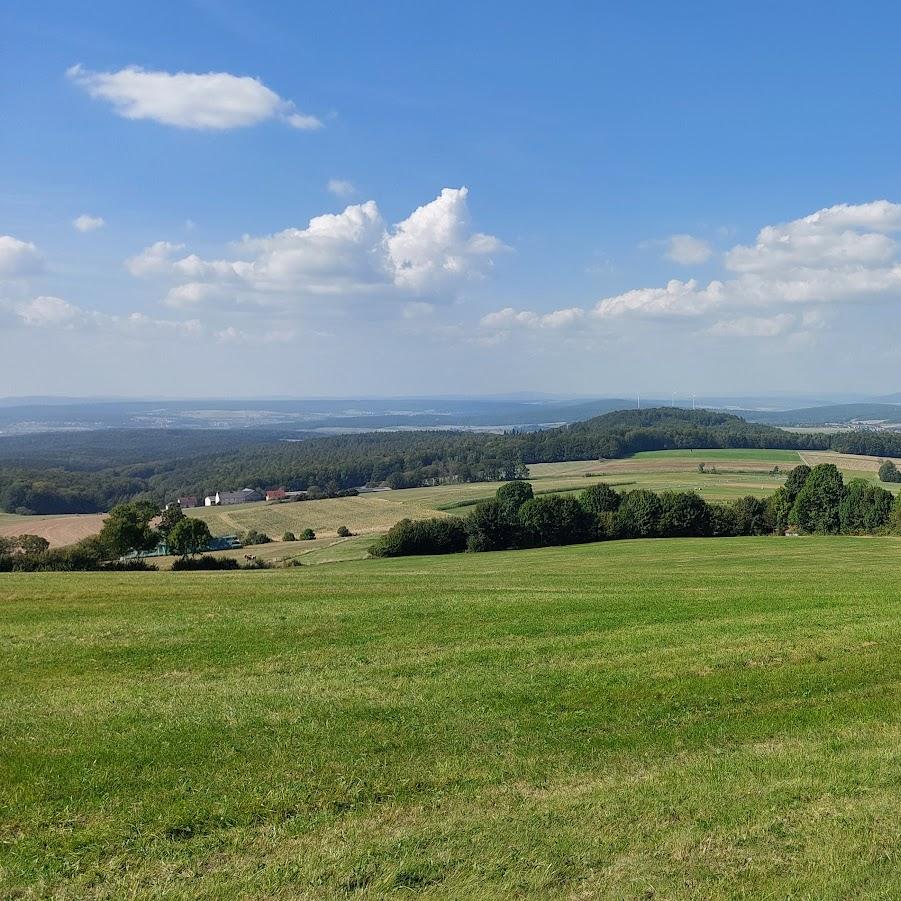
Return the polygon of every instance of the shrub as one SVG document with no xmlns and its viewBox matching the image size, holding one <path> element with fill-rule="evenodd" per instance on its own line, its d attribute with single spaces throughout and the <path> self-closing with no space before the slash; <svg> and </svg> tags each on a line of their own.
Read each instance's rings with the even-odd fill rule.
<svg viewBox="0 0 901 901">
<path fill-rule="evenodd" d="M 874 533 L 882 530 L 891 516 L 893 504 L 893 497 L 887 490 L 861 479 L 854 479 L 848 485 L 840 505 L 840 517 L 841 531 L 849 533 Z"/>
<path fill-rule="evenodd" d="M 465 520 L 467 535 L 467 548 L 471 551 L 490 551 L 506 549 L 515 545 L 519 536 L 518 522 L 508 519 L 501 503 L 496 498 L 480 502 L 476 506 Z"/>
<path fill-rule="evenodd" d="M 270 543 L 272 540 L 270 536 L 255 529 L 251 528 L 245 532 L 239 534 L 239 539 L 244 546 L 252 546 Z"/>
<path fill-rule="evenodd" d="M 792 524 L 792 517 L 794 502 L 789 490 L 783 485 L 766 500 L 767 517 L 774 531 L 782 533 Z"/>
<path fill-rule="evenodd" d="M 520 509 L 527 501 L 533 498 L 533 489 L 531 483 L 516 479 L 508 482 L 500 486 L 496 491 L 495 498 L 499 506 L 501 516 L 511 523 L 515 522 Z"/>
<path fill-rule="evenodd" d="M 465 550 L 467 535 L 464 521 L 456 517 L 447 517 L 416 521 L 408 519 L 401 520 L 375 542 L 369 551 L 371 555 L 377 557 L 392 557 L 414 555 L 455 553 Z"/>
<path fill-rule="evenodd" d="M 574 497 L 561 495 L 548 495 L 534 498 L 526 502 L 519 511 L 519 520 L 524 540 L 534 546 L 551 546 L 571 544 L 589 541 L 594 535 L 593 521 Z"/>
<path fill-rule="evenodd" d="M 585 511 L 595 516 L 599 516 L 605 513 L 614 513 L 620 507 L 621 496 L 607 484 L 602 482 L 591 486 L 579 494 L 579 502 Z"/>
<path fill-rule="evenodd" d="M 766 501 L 752 496 L 745 496 L 734 501 L 726 506 L 732 521 L 732 530 L 729 534 L 740 536 L 745 535 L 762 535 L 771 533 L 773 529 L 773 521 L 769 506 Z"/>
<path fill-rule="evenodd" d="M 301 534 L 301 539 L 306 541 L 311 540 L 315 540 L 316 536 L 315 531 L 311 528 L 305 528 Z"/>
<path fill-rule="evenodd" d="M 659 531 L 663 537 L 696 537 L 710 535 L 712 531 L 712 520 L 709 506 L 695 492 L 665 492 L 660 497 L 660 508 Z"/>
<path fill-rule="evenodd" d="M 282 542 L 292 542 L 297 540 L 295 534 L 291 531 L 286 531 L 282 537 Z"/>
<path fill-rule="evenodd" d="M 203 555 L 199 557 L 189 558 L 180 558 L 173 562 L 172 569 L 176 571 L 224 570 L 236 570 L 240 568 L 237 560 L 233 558 L 221 557 L 215 557 L 211 555 Z"/>
<path fill-rule="evenodd" d="M 878 472 L 879 480 L 886 483 L 896 483 L 901 482 L 901 475 L 895 463 L 891 460 L 886 460 L 881 463 Z"/>
<path fill-rule="evenodd" d="M 660 521 L 662 513 L 661 499 L 653 492 L 645 489 L 637 489 L 624 494 L 614 519 L 616 535 L 620 537 L 635 538 L 658 537 L 660 533 Z"/>
<path fill-rule="evenodd" d="M 157 567 L 141 557 L 133 559 L 112 561 L 102 565 L 100 568 L 104 571 L 123 572 L 132 572 L 157 571 Z"/>
<path fill-rule="evenodd" d="M 336 533 L 338 537 L 349 537 L 353 534 L 346 525 L 341 525 L 343 526 L 339 526 Z"/>
</svg>

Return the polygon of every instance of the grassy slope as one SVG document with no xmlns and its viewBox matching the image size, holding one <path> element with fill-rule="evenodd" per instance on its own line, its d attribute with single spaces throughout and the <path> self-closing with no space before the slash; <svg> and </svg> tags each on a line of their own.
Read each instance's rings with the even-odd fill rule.
<svg viewBox="0 0 901 901">
<path fill-rule="evenodd" d="M 625 542 L 526 552 L 368 562 L 256 573 L 4 576 L 0 609 L 0 785 L 0 897 L 22 892 L 60 897 L 405 897 L 898 897 L 897 812 L 901 797 L 901 617 L 895 562 L 901 543 L 891 539 L 770 539 Z"/>
<path fill-rule="evenodd" d="M 756 460 L 771 461 L 775 463 L 787 462 L 796 464 L 800 462 L 798 451 L 774 449 L 748 449 L 730 448 L 728 449 L 702 449 L 696 450 L 686 449 L 640 452 L 633 455 L 633 459 L 643 459 L 690 458 L 699 462 L 703 460 L 717 461 L 722 460 Z"/>
</svg>

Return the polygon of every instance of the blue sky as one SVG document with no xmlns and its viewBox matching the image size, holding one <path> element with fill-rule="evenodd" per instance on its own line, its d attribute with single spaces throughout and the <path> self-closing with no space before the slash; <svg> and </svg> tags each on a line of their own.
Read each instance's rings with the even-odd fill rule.
<svg viewBox="0 0 901 901">
<path fill-rule="evenodd" d="M 897 99 L 901 60 L 885 40 L 901 26 L 901 11 L 893 4 L 781 4 L 261 3 L 199 0 L 176 3 L 9 3 L 0 18 L 0 394 L 408 394 L 538 390 L 599 394 L 629 392 L 740 393 L 767 390 L 897 390 L 901 220 Z"/>
</svg>

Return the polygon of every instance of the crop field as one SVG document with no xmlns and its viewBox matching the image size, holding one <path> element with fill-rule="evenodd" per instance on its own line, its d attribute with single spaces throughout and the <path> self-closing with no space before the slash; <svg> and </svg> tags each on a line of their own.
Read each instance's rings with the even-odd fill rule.
<svg viewBox="0 0 901 901">
<path fill-rule="evenodd" d="M 884 538 L 766 538 L 619 542 L 520 552 L 357 562 L 321 567 L 233 573 L 4 575 L 0 608 L 0 896 L 75 898 L 737 898 L 901 897 L 896 814 L 901 804 L 901 603 L 895 566 L 901 541 Z"/>
<path fill-rule="evenodd" d="M 47 539 L 53 548 L 74 543 L 99 531 L 105 516 L 98 514 L 49 515 L 41 516 L 8 514 L 0 513 L 0 537 L 14 536 L 25 533 L 36 534 Z"/>
<path fill-rule="evenodd" d="M 312 528 L 319 536 L 334 536 L 340 525 L 346 525 L 354 533 L 381 533 L 404 517 L 423 518 L 439 514 L 415 498 L 397 496 L 407 492 L 383 492 L 350 497 L 298 502 L 268 503 L 264 502 L 228 506 L 195 508 L 185 512 L 207 522 L 213 534 L 223 535 L 254 528 L 278 539 L 286 531 L 292 531 L 298 535 L 306 528 Z"/>
</svg>

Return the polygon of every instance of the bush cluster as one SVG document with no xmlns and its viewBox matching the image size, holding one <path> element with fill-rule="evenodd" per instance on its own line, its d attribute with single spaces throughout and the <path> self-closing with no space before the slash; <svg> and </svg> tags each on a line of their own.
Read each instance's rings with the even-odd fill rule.
<svg viewBox="0 0 901 901">
<path fill-rule="evenodd" d="M 237 560 L 233 558 L 221 557 L 215 557 L 211 555 L 204 555 L 197 557 L 186 557 L 175 560 L 172 565 L 172 571 L 195 571 L 218 570 L 236 570 L 240 568 Z"/>
<path fill-rule="evenodd" d="M 480 502 L 465 519 L 451 518 L 420 521 L 403 520 L 377 541 L 370 552 L 375 556 L 452 553 L 468 549 L 473 552 L 570 544 L 607 539 L 746 536 L 780 533 L 790 530 L 823 534 L 870 534 L 888 531 L 901 532 L 901 494 L 895 500 L 887 490 L 861 479 L 845 484 L 838 469 L 830 463 L 813 467 L 799 466 L 790 471 L 785 484 L 766 500 L 748 496 L 727 503 L 711 504 L 692 491 L 654 492 L 642 489 L 619 493 L 604 483 L 596 484 L 579 494 L 534 496 L 530 483 L 512 480 L 499 488 L 494 498 Z"/>
</svg>

